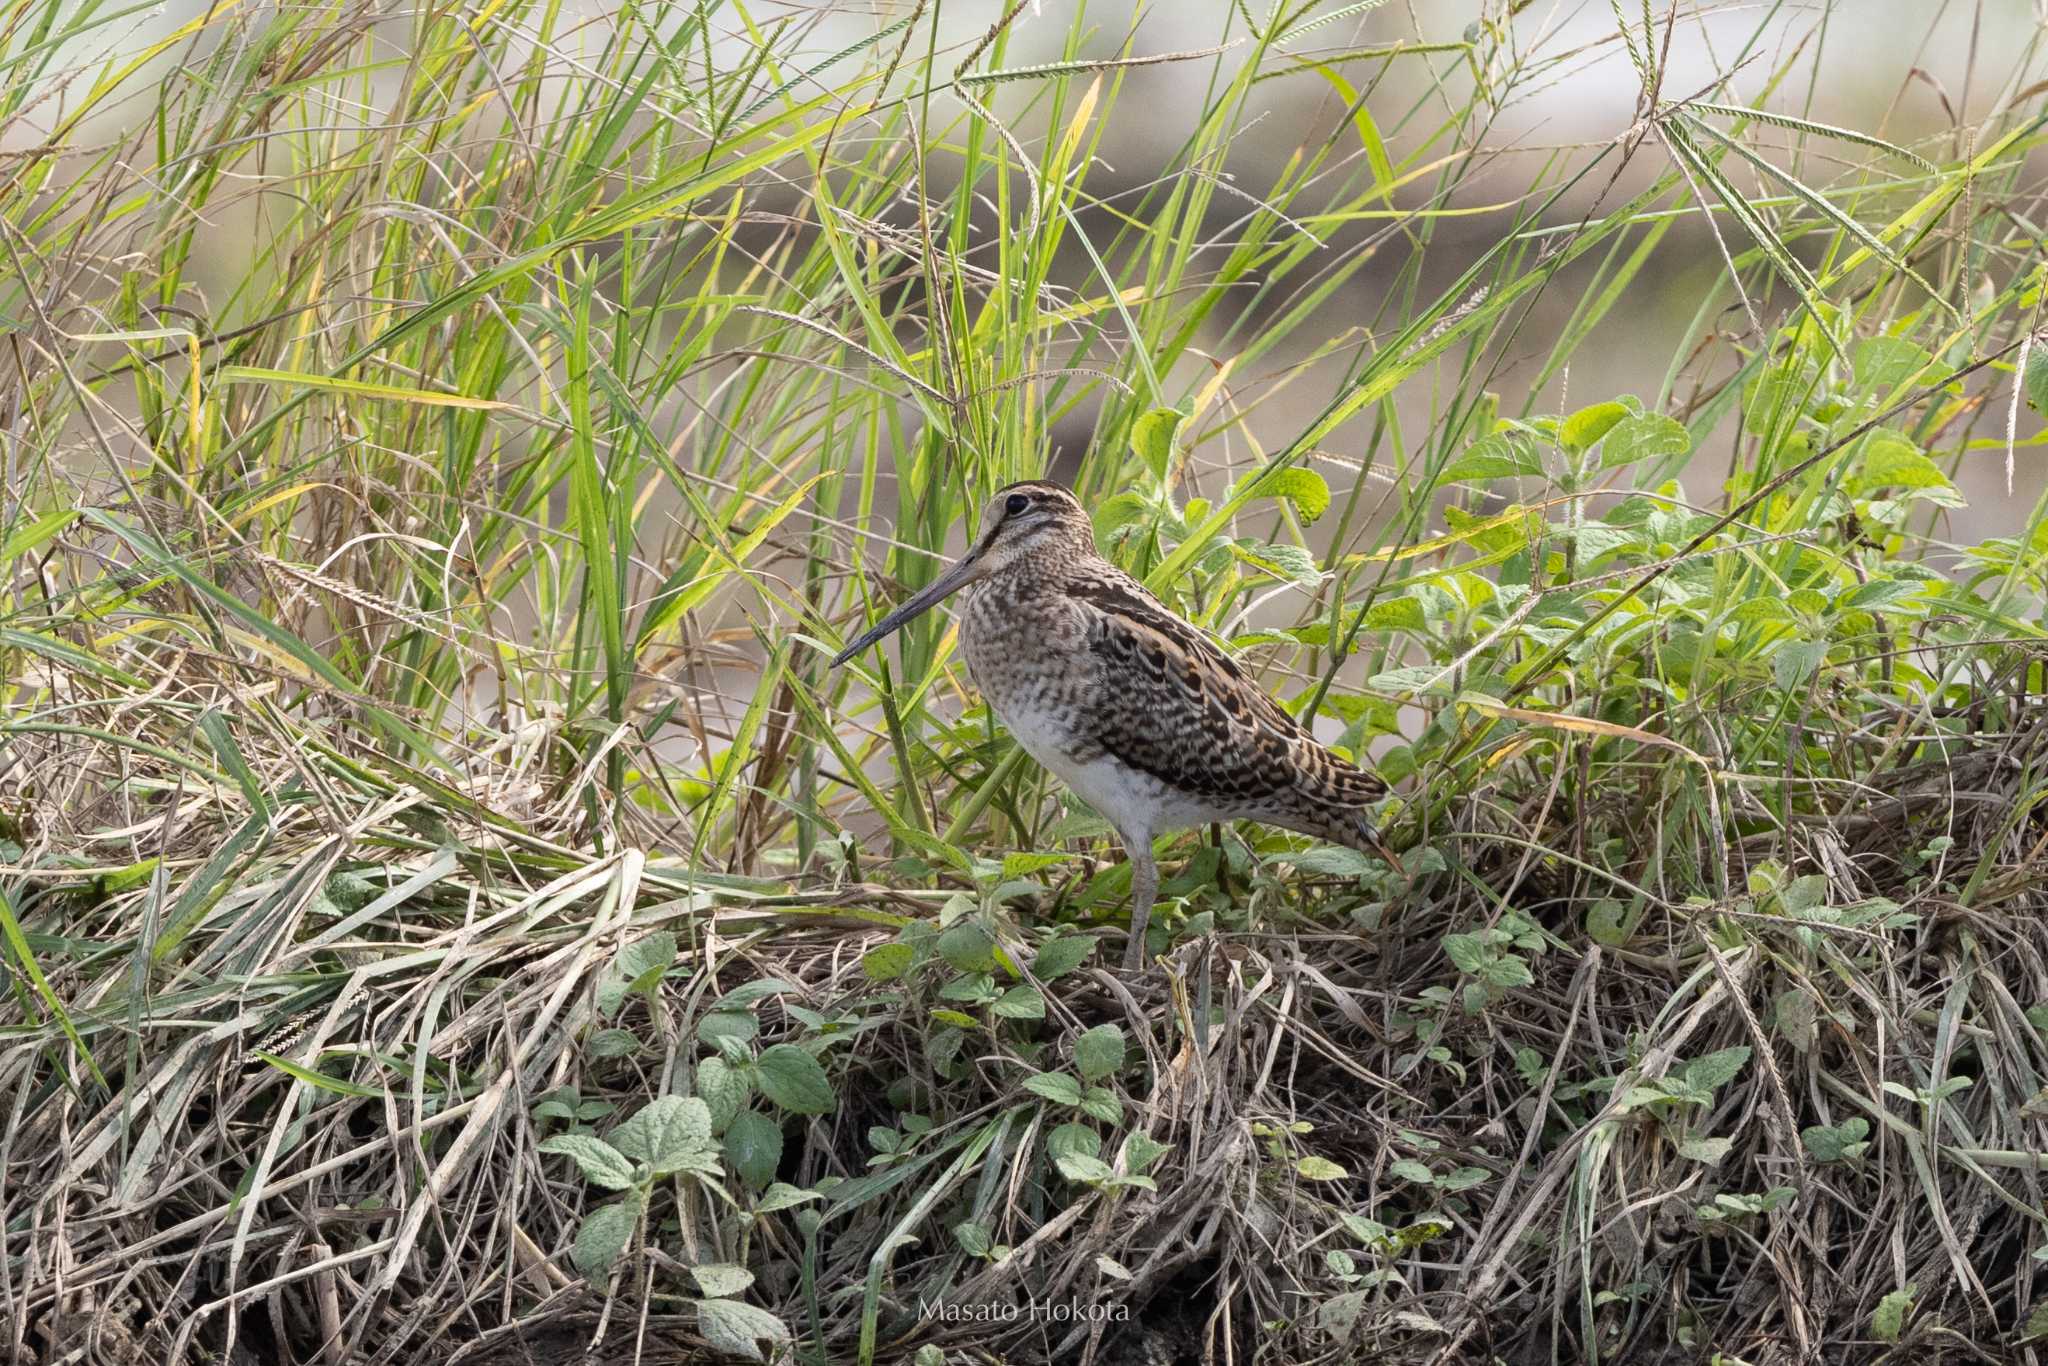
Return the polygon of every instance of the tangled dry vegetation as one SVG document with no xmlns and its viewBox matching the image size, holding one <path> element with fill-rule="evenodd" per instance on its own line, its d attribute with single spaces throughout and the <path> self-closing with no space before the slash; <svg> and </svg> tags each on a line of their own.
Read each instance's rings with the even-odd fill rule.
<svg viewBox="0 0 2048 1366">
<path fill-rule="evenodd" d="M 213 7 L 193 19 L 30 2 L 1 19 L 0 205 L 0 1214 L 0 1359 L 18 1363 L 1035 1362 L 2034 1362 L 2048 1237 L 2048 532 L 2038 505 L 1994 535 L 1957 531 L 1976 467 L 2036 461 L 2043 203 L 2027 167 L 2048 123 L 2039 38 L 2013 44 L 1991 113 L 1905 141 L 1813 121 L 1828 25 L 1726 5 L 1749 37 L 1705 91 L 1666 90 L 1663 62 L 1705 19 L 1617 6 L 1611 33 L 1581 45 L 1514 2 L 1457 31 L 1371 2 L 1221 6 L 1217 49 L 1047 21 L 1023 3 L 962 35 L 922 4 L 848 32 L 816 14 L 769 29 L 719 4 Z M 942 622 L 919 623 L 867 674 L 823 667 L 850 628 L 924 581 L 989 489 L 1042 469 L 1058 435 L 1105 550 L 1239 654 L 1284 703 L 1396 783 L 1380 818 L 1402 866 L 1246 827 L 1173 841 L 1149 971 L 1115 972 L 1128 874 L 1101 824 L 1034 773 L 967 688 Z M 1587 78 L 1608 62 L 1641 90 L 1634 120 L 1589 147 L 1502 151 L 1524 93 Z M 1633 313 L 1671 315 L 1671 365 L 1657 390 L 1554 413 L 1574 357 Z M 1128 83 L 1169 65 L 1205 91 L 1159 174 L 1118 181 L 1104 151 Z"/>
<path fill-rule="evenodd" d="M 675 1290 L 681 1265 L 749 1265 L 755 1294 L 829 1361 L 935 1343 L 967 1360 L 1249 1359 L 1281 1342 L 1285 1360 L 1550 1360 L 1590 1334 L 1609 1359 L 1845 1360 L 1888 1336 L 1925 1359 L 1994 1360 L 2026 1330 L 2038 1260 L 2048 957 L 2038 779 L 2048 748 L 2037 657 L 1950 718 L 1940 758 L 1911 757 L 1768 832 L 1732 837 L 1716 852 L 1742 893 L 1712 905 L 1652 898 L 1632 921 L 1613 921 L 1612 877 L 1587 877 L 1568 852 L 1600 839 L 1656 848 L 1666 808 L 1641 796 L 1689 779 L 1685 758 L 1634 755 L 1590 776 L 1547 764 L 1454 795 L 1432 847 L 1522 848 L 1402 879 L 1375 868 L 1372 897 L 1212 857 L 1194 901 L 1264 900 L 1275 923 L 1247 934 L 1193 936 L 1137 978 L 1019 924 L 980 946 L 926 930 L 949 893 L 697 876 L 675 860 L 589 853 L 387 772 L 375 756 L 238 737 L 237 784 L 169 762 L 174 742 L 126 692 L 74 691 L 70 734 L 16 738 L 16 762 L 46 783 L 34 847 L 86 850 L 126 816 L 179 852 L 127 874 L 52 863 L 21 908 L 38 973 L 17 983 L 6 1136 L 14 1349 L 52 1360 L 318 1360 L 322 1333 L 361 1341 L 355 1360 L 568 1361 L 602 1338 L 601 1359 L 699 1360 L 700 1316 Z M 606 1131 L 655 1096 L 702 1093 L 718 1061 L 763 1068 L 744 1107 L 776 1114 L 773 1156 L 724 1149 L 736 1206 L 682 1183 L 650 1206 L 646 1256 L 586 1277 L 566 1257 L 592 1204 L 542 1142 L 586 1122 Z M 1000 954 L 1041 1009 L 996 1009 L 975 1032 L 932 1022 L 955 982 Z M 950 1322 L 917 1313 L 943 1296 L 956 1304 L 1129 1305 L 1124 1319 Z M 231 701 L 214 665 L 191 658 L 169 692 L 206 721 Z M 1150 1142 L 1113 1166 L 1059 1173 L 1081 1136 Z M 1839 739 L 1877 758 L 1918 718 L 1877 711 Z M 776 1048 L 819 1058 L 823 1097 L 771 1079 Z M 774 1188 L 820 1194 L 748 1219 Z"/>
</svg>

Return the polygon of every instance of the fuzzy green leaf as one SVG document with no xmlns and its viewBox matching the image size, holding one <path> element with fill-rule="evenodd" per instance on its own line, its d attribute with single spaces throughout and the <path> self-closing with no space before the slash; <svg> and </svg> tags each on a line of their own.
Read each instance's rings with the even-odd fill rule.
<svg viewBox="0 0 2048 1366">
<path fill-rule="evenodd" d="M 632 1165 L 625 1156 L 610 1144 L 592 1135 L 562 1134 L 546 1139 L 537 1146 L 541 1153 L 568 1155 L 587 1181 L 609 1191 L 623 1191 L 635 1185 Z"/>
<path fill-rule="evenodd" d="M 914 951 L 911 945 L 899 942 L 881 945 L 864 954 L 861 961 L 863 970 L 870 980 L 877 982 L 888 982 L 900 978 L 909 970 L 914 958 Z"/>
<path fill-rule="evenodd" d="M 1047 1008 L 1044 996 L 1037 988 L 1027 985 L 1018 985 L 1007 990 L 990 1008 L 997 1017 L 1020 1020 L 1041 1019 L 1045 1017 Z"/>
<path fill-rule="evenodd" d="M 1092 936 L 1071 934 L 1047 941 L 1040 947 L 1033 961 L 1031 969 L 1033 975 L 1042 981 L 1051 981 L 1077 970 L 1095 950 L 1097 942 Z"/>
<path fill-rule="evenodd" d="M 780 1125 L 770 1115 L 750 1109 L 736 1116 L 724 1133 L 723 1151 L 726 1161 L 751 1186 L 760 1187 L 770 1183 L 779 1166 L 784 1148 L 784 1136 Z"/>
<path fill-rule="evenodd" d="M 698 1330 L 702 1337 L 716 1349 L 748 1361 L 761 1362 L 766 1361 L 757 1344 L 761 1341 L 779 1344 L 791 1341 L 790 1331 L 781 1320 L 767 1311 L 742 1301 L 723 1299 L 701 1299 L 694 1302 L 698 1312 Z"/>
<path fill-rule="evenodd" d="M 755 1278 L 752 1272 L 741 1266 L 729 1264 L 692 1265 L 690 1272 L 704 1294 L 711 1297 L 727 1297 L 740 1294 L 754 1283 Z"/>
<path fill-rule="evenodd" d="M 986 930 L 975 921 L 960 921 L 942 933 L 937 942 L 937 951 L 945 961 L 960 971 L 974 973 L 990 971 L 995 965 L 994 943 Z"/>
<path fill-rule="evenodd" d="M 1917 1285 L 1909 1281 L 1903 1288 L 1890 1292 L 1882 1298 L 1872 1317 L 1871 1328 L 1873 1336 L 1886 1343 L 1897 1343 L 1902 1335 L 1905 1320 L 1911 1309 L 1916 1295 Z"/>
<path fill-rule="evenodd" d="M 1082 1098 L 1081 1086 L 1077 1080 L 1065 1073 L 1039 1073 L 1025 1079 L 1023 1084 L 1027 1090 L 1048 1100 L 1071 1106 L 1078 1106 Z"/>
<path fill-rule="evenodd" d="M 1083 1078 L 1093 1081 L 1109 1076 L 1122 1067 L 1125 1057 L 1126 1045 L 1121 1029 L 1113 1024 L 1104 1024 L 1085 1031 L 1077 1039 L 1074 1046 L 1074 1061 Z"/>
<path fill-rule="evenodd" d="M 1177 435 L 1188 419 L 1186 415 L 1174 409 L 1160 408 L 1146 412 L 1133 422 L 1129 438 L 1131 451 L 1156 478 L 1164 479 L 1170 470 Z"/>
<path fill-rule="evenodd" d="M 578 1231 L 572 1254 L 575 1264 L 585 1275 L 595 1277 L 607 1273 L 626 1248 L 636 1228 L 641 1207 L 638 1194 L 632 1194 L 620 1200 L 598 1207 L 586 1215 Z"/>
<path fill-rule="evenodd" d="M 777 1044 L 764 1051 L 755 1064 L 759 1088 L 768 1099 L 785 1109 L 800 1114 L 825 1114 L 836 1108 L 837 1099 L 827 1074 L 816 1058 L 800 1047 L 790 1044 Z"/>
<path fill-rule="evenodd" d="M 1583 451 L 1600 442 L 1613 429 L 1631 415 L 1630 408 L 1617 401 L 1605 401 L 1580 410 L 1565 418 L 1559 428 L 1558 441 L 1566 450 L 1576 452 Z"/>
<path fill-rule="evenodd" d="M 1630 415 L 1619 422 L 1605 435 L 1601 456 L 1601 467 L 1611 469 L 1642 461 L 1668 459 L 1688 453 L 1693 445 L 1690 434 L 1681 423 L 1661 414 Z"/>
<path fill-rule="evenodd" d="M 1298 466 L 1289 466 L 1251 477 L 1251 497 L 1282 499 L 1292 504 L 1304 522 L 1312 523 L 1321 517 L 1331 504 L 1331 495 L 1327 482 L 1315 471 Z"/>
<path fill-rule="evenodd" d="M 608 1140 L 624 1155 L 646 1163 L 659 1174 L 683 1170 L 713 1149 L 710 1106 L 702 1098 L 670 1096 L 658 1097 L 611 1132 Z"/>
<path fill-rule="evenodd" d="M 720 1057 L 713 1056 L 704 1059 L 698 1063 L 694 1089 L 710 1110 L 712 1134 L 722 1134 L 744 1106 L 752 1090 L 744 1074 Z"/>
</svg>

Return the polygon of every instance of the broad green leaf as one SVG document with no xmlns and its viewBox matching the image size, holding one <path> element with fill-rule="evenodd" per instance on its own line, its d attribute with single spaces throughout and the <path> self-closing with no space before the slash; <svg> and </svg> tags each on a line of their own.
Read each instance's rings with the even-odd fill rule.
<svg viewBox="0 0 2048 1366">
<path fill-rule="evenodd" d="M 751 1093 L 751 1088 L 744 1074 L 719 1056 L 706 1057 L 698 1063 L 694 1089 L 709 1108 L 712 1133 L 722 1134 L 743 1108 Z"/>
<path fill-rule="evenodd" d="M 598 1031 L 591 1036 L 588 1047 L 592 1056 L 598 1059 L 612 1059 L 630 1056 L 640 1051 L 643 1046 L 642 1041 L 632 1031 L 620 1028 L 606 1028 Z"/>
<path fill-rule="evenodd" d="M 871 981 L 886 982 L 899 979 L 909 970 L 914 958 L 914 950 L 910 944 L 897 942 L 881 945 L 863 955 L 861 962 L 863 970 Z"/>
<path fill-rule="evenodd" d="M 1677 1146 L 1681 1156 L 1690 1160 L 1702 1162 L 1710 1165 L 1719 1163 L 1732 1148 L 1732 1140 L 1724 1137 L 1692 1137 L 1680 1141 Z"/>
<path fill-rule="evenodd" d="M 1055 1157 L 1054 1164 L 1061 1174 L 1069 1180 L 1079 1182 L 1098 1182 L 1110 1180 L 1116 1176 L 1113 1168 L 1099 1158 L 1081 1153 L 1070 1153 Z"/>
<path fill-rule="evenodd" d="M 1848 1160 L 1861 1154 L 1868 1146 L 1869 1123 L 1861 1117 L 1853 1117 L 1838 1125 L 1814 1125 L 1801 1130 L 1802 1142 L 1817 1161 L 1826 1163 Z"/>
<path fill-rule="evenodd" d="M 1322 1300 L 1316 1307 L 1316 1323 L 1319 1329 L 1334 1340 L 1341 1342 L 1349 1339 L 1356 1328 L 1358 1320 L 1369 1305 L 1385 1294 L 1383 1289 L 1345 1291 Z"/>
<path fill-rule="evenodd" d="M 1006 880 L 1023 878 L 1047 868 L 1061 866 L 1069 861 L 1069 855 L 1058 853 L 1013 852 L 1004 856 L 1002 863 L 1002 877 Z"/>
<path fill-rule="evenodd" d="M 1787 606 L 1794 614 L 1812 617 L 1818 617 L 1826 613 L 1830 604 L 1826 595 L 1812 588 L 1800 588 L 1787 595 L 1785 601 Z"/>
<path fill-rule="evenodd" d="M 1488 958 L 1492 956 L 1492 951 L 1478 935 L 1464 933 L 1457 933 L 1444 936 L 1443 946 L 1447 956 L 1461 973 L 1476 976 L 1480 974 Z"/>
<path fill-rule="evenodd" d="M 782 1320 L 765 1310 L 742 1301 L 727 1299 L 701 1299 L 693 1301 L 698 1313 L 698 1331 L 705 1341 L 720 1351 L 753 1362 L 765 1361 L 757 1343 L 764 1341 L 778 1345 L 791 1341 L 790 1332 Z"/>
<path fill-rule="evenodd" d="M 1747 1045 L 1738 1045 L 1709 1054 L 1688 1063 L 1684 1070 L 1684 1080 L 1692 1086 L 1711 1091 L 1725 1084 L 1739 1074 L 1750 1058 L 1751 1050 Z"/>
<path fill-rule="evenodd" d="M 721 1039 L 745 1043 L 755 1040 L 759 1031 L 759 1024 L 751 1013 L 735 1010 L 711 1010 L 699 1020 L 697 1032 L 700 1042 L 716 1046 Z"/>
<path fill-rule="evenodd" d="M 1580 410 L 1566 417 L 1559 426 L 1558 443 L 1571 452 L 1582 452 L 1599 443 L 1616 426 L 1631 415 L 1631 411 L 1623 402 L 1605 401 Z"/>
<path fill-rule="evenodd" d="M 1868 611 L 1895 610 L 1899 605 L 1924 594 L 1929 585 L 1921 581 L 1879 578 L 1858 585 L 1842 596 L 1837 605 L 1844 610 L 1863 610 Z"/>
<path fill-rule="evenodd" d="M 678 949 L 676 935 L 666 931 L 658 931 L 623 947 L 614 959 L 613 970 L 629 992 L 647 992 L 653 990 L 663 974 L 674 964 Z"/>
<path fill-rule="evenodd" d="M 629 1243 L 637 1224 L 641 1207 L 639 1194 L 632 1193 L 617 1201 L 599 1207 L 586 1214 L 577 1234 L 572 1254 L 575 1264 L 586 1276 L 597 1277 L 608 1272 Z"/>
<path fill-rule="evenodd" d="M 1234 542 L 1229 549 L 1236 557 L 1266 572 L 1298 583 L 1311 584 L 1321 580 L 1321 571 L 1313 555 L 1303 547 L 1278 543 Z"/>
<path fill-rule="evenodd" d="M 1023 1020 L 1044 1018 L 1047 1008 L 1044 996 L 1038 989 L 1029 985 L 1019 985 L 1009 989 L 991 1007 L 994 1014 L 1002 1018 Z"/>
<path fill-rule="evenodd" d="M 1150 410 L 1135 420 L 1130 432 L 1130 446 L 1133 453 L 1155 478 L 1164 479 L 1170 470 L 1177 434 L 1188 419 L 1186 414 L 1170 408 Z"/>
<path fill-rule="evenodd" d="M 1860 495 L 1877 489 L 1898 487 L 1913 490 L 1952 488 L 1951 480 L 1908 437 L 1889 430 L 1879 430 L 1870 437 L 1856 473 L 1845 482 L 1849 492 Z"/>
<path fill-rule="evenodd" d="M 1749 624 L 1765 621 L 1781 621 L 1789 619 L 1790 613 L 1784 601 L 1776 596 L 1762 596 L 1742 602 L 1729 613 L 1730 618 L 1738 623 Z"/>
<path fill-rule="evenodd" d="M 1803 989 L 1795 987 L 1780 993 L 1774 1002 L 1774 1021 L 1778 1032 L 1802 1052 L 1811 1048 L 1816 1038 L 1818 1013 L 1814 998 Z"/>
<path fill-rule="evenodd" d="M 1416 597 L 1401 597 L 1374 602 L 1367 611 L 1364 624 L 1367 630 L 1397 630 L 1420 631 L 1427 627 L 1427 613 L 1425 604 Z"/>
<path fill-rule="evenodd" d="M 1074 1058 L 1076 1066 L 1083 1078 L 1093 1081 L 1109 1076 L 1122 1067 L 1125 1057 L 1126 1045 L 1121 1029 L 1111 1023 L 1089 1029 L 1078 1036 L 1074 1046 Z"/>
<path fill-rule="evenodd" d="M 754 1208 L 756 1213 L 766 1213 L 794 1207 L 807 1202 L 825 1198 L 818 1191 L 799 1188 L 785 1183 L 777 1182 L 770 1185 Z"/>
<path fill-rule="evenodd" d="M 1781 689 L 1789 691 L 1800 685 L 1817 670 L 1827 653 L 1826 641 L 1791 641 L 1781 646 L 1772 656 L 1774 678 Z"/>
<path fill-rule="evenodd" d="M 635 1183 L 632 1165 L 625 1155 L 605 1141 L 592 1135 L 562 1134 L 547 1139 L 538 1145 L 538 1152 L 570 1156 L 585 1180 L 606 1190 L 619 1191 L 630 1189 Z"/>
<path fill-rule="evenodd" d="M 790 1044 L 777 1044 L 764 1051 L 755 1064 L 759 1090 L 778 1106 L 799 1114 L 825 1114 L 836 1108 L 837 1099 L 828 1077 L 819 1061 L 803 1048 Z"/>
<path fill-rule="evenodd" d="M 2029 404 L 2037 413 L 2048 413 L 2048 345 L 2037 345 L 2030 347 L 2023 379 L 2024 391 Z"/>
<path fill-rule="evenodd" d="M 1098 540 L 1106 543 L 1112 540 L 1118 531 L 1145 516 L 1149 510 L 1147 502 L 1134 492 L 1115 495 L 1091 508 L 1091 518 Z"/>
<path fill-rule="evenodd" d="M 1406 666 L 1378 673 L 1368 680 L 1366 686 L 1374 692 L 1396 695 L 1404 695 L 1429 689 L 1431 695 L 1449 695 L 1449 685 L 1443 667 L 1434 665 Z"/>
<path fill-rule="evenodd" d="M 1534 978 L 1526 960 L 1518 955 L 1502 953 L 1492 958 L 1483 965 L 1477 976 L 1490 985 L 1505 988 L 1517 988 L 1532 985 Z"/>
<path fill-rule="evenodd" d="M 760 1187 L 770 1182 L 778 1169 L 784 1148 L 784 1136 L 780 1125 L 770 1116 L 759 1111 L 749 1110 L 737 1115 L 727 1127 L 723 1138 L 723 1154 L 734 1170 L 751 1186 Z"/>
<path fill-rule="evenodd" d="M 713 1149 L 711 1109 L 702 1098 L 669 1095 L 656 1098 L 611 1132 L 608 1140 L 624 1155 L 649 1164 L 657 1173 L 679 1171 L 693 1159 Z"/>
<path fill-rule="evenodd" d="M 1305 1179 L 1319 1181 L 1334 1181 L 1348 1179 L 1348 1172 L 1341 1165 L 1320 1156 L 1312 1155 L 1301 1158 L 1296 1164 L 1296 1172 Z"/>
<path fill-rule="evenodd" d="M 1376 867 L 1375 860 L 1358 851 L 1335 845 L 1319 845 L 1306 850 L 1290 853 L 1284 857 L 1298 872 L 1314 876 L 1327 876 L 1343 878 L 1358 878 Z"/>
<path fill-rule="evenodd" d="M 1588 936 L 1601 946 L 1618 947 L 1626 942 L 1629 930 L 1622 902 L 1612 898 L 1603 898 L 1597 901 L 1587 910 L 1586 927 Z"/>
<path fill-rule="evenodd" d="M 1055 1157 L 1077 1153 L 1093 1157 L 1101 1155 L 1101 1137 L 1091 1128 L 1085 1125 L 1070 1122 L 1057 1126 L 1046 1137 L 1046 1148 L 1048 1155 Z"/>
<path fill-rule="evenodd" d="M 754 1283 L 755 1278 L 752 1272 L 741 1266 L 729 1264 L 692 1265 L 690 1272 L 704 1294 L 710 1297 L 727 1297 L 740 1294 Z"/>
<path fill-rule="evenodd" d="M 1097 941 L 1092 935 L 1070 934 L 1046 942 L 1039 948 L 1031 967 L 1032 974 L 1040 980 L 1049 982 L 1077 970 L 1096 949 Z"/>
<path fill-rule="evenodd" d="M 1661 460 L 1683 455 L 1691 450 L 1692 442 L 1690 434 L 1682 424 L 1663 414 L 1632 414 L 1619 422 L 1605 435 L 1601 458 L 1602 467 L 1611 469 L 1646 460 Z"/>
<path fill-rule="evenodd" d="M 1914 1303 L 1917 1287 L 1915 1283 L 1909 1281 L 1903 1288 L 1890 1292 L 1881 1299 L 1871 1319 L 1871 1333 L 1882 1342 L 1897 1343 L 1902 1335 L 1905 1320 Z"/>
<path fill-rule="evenodd" d="M 955 924 L 940 935 L 936 945 L 939 955 L 949 964 L 963 972 L 978 973 L 991 971 L 995 965 L 994 943 L 986 930 L 975 921 L 967 920 Z"/>
<path fill-rule="evenodd" d="M 1858 385 L 1865 391 L 1880 397 L 1887 396 L 1913 380 L 1933 365 L 1933 358 L 1919 345 L 1904 337 L 1879 337 L 1857 340 L 1850 348 L 1852 364 Z"/>
<path fill-rule="evenodd" d="M 1122 1105 L 1115 1093 L 1102 1086 L 1089 1086 L 1085 1090 L 1080 1103 L 1080 1109 L 1084 1114 L 1108 1124 L 1117 1124 L 1122 1122 Z"/>
<path fill-rule="evenodd" d="M 1071 1106 L 1078 1106 L 1083 1098 L 1080 1083 L 1073 1077 L 1063 1073 L 1038 1073 L 1024 1080 L 1025 1089 L 1048 1100 Z"/>
<path fill-rule="evenodd" d="M 1505 433 L 1493 433 L 1475 442 L 1461 455 L 1444 468 L 1439 477 L 1440 482 L 1486 483 L 1495 479 L 1526 476 L 1541 477 L 1544 471 L 1540 460 L 1524 439 Z"/>
<path fill-rule="evenodd" d="M 1252 498 L 1272 498 L 1284 500 L 1292 504 L 1304 522 L 1312 523 L 1320 518 L 1330 505 L 1331 496 L 1327 481 L 1315 471 L 1298 466 L 1288 466 L 1250 477 L 1239 486 L 1240 490 L 1248 489 Z"/>
<path fill-rule="evenodd" d="M 1148 1170 L 1158 1158 L 1170 1150 L 1168 1145 L 1158 1141 L 1141 1131 L 1135 1131 L 1128 1136 L 1123 1147 L 1124 1161 L 1128 1170 L 1135 1174 L 1141 1174 Z"/>
</svg>

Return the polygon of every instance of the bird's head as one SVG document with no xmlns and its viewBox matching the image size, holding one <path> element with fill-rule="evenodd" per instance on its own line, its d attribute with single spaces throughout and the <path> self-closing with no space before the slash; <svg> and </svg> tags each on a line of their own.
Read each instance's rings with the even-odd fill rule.
<svg viewBox="0 0 2048 1366">
<path fill-rule="evenodd" d="M 929 584 L 853 641 L 831 661 L 835 667 L 882 640 L 967 585 L 1035 563 L 1064 563 L 1075 557 L 1095 553 L 1090 518 L 1070 490 L 1044 481 L 1026 481 L 1006 486 L 995 493 L 983 510 L 980 533 L 969 550 Z"/>
</svg>

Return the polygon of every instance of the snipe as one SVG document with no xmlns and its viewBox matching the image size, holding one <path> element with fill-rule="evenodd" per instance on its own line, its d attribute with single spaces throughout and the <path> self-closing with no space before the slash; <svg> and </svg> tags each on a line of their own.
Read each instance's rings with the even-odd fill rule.
<svg viewBox="0 0 2048 1366">
<path fill-rule="evenodd" d="M 1382 781 L 1326 749 L 1269 697 L 1216 645 L 1097 552 L 1088 515 L 1070 492 L 1055 484 L 1028 480 L 999 490 L 984 510 L 981 532 L 969 551 L 931 583 L 850 643 L 832 662 L 836 667 L 961 589 L 960 639 L 971 677 L 1024 750 L 1063 780 L 1115 827 L 1133 867 L 1133 907 L 1125 967 L 1139 967 L 1158 879 L 1151 842 L 1159 834 L 1216 821 L 1251 819 L 1362 850 L 1381 850 L 1364 807 L 1386 790 Z"/>
</svg>

